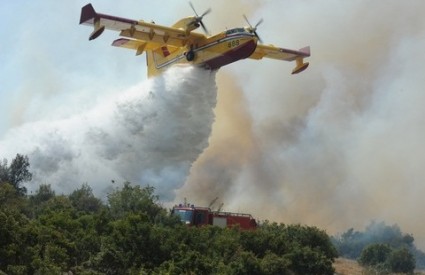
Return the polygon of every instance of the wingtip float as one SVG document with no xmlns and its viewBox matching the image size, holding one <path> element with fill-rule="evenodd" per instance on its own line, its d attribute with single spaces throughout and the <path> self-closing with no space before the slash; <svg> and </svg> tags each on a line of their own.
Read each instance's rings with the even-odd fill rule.
<svg viewBox="0 0 425 275">
<path fill-rule="evenodd" d="M 299 50 L 293 50 L 281 48 L 270 45 L 262 45 L 256 29 L 264 20 L 260 20 L 253 28 L 245 16 L 248 27 L 230 29 L 214 35 L 208 36 L 193 31 L 201 26 L 206 34 L 209 34 L 202 20 L 204 16 L 211 12 L 210 8 L 199 17 L 192 4 L 195 15 L 180 20 L 170 27 L 146 22 L 117 17 L 96 12 L 91 4 L 86 4 L 81 11 L 80 24 L 93 26 L 93 32 L 89 35 L 89 40 L 95 39 L 101 35 L 105 29 L 117 31 L 121 37 L 113 42 L 112 46 L 120 47 L 135 50 L 138 56 L 146 51 L 148 72 L 149 77 L 157 75 L 173 64 L 193 64 L 208 69 L 215 70 L 221 67 L 245 58 L 256 59 L 268 58 L 286 61 L 295 61 L 296 67 L 292 70 L 292 74 L 296 74 L 305 70 L 310 64 L 303 59 L 310 56 L 310 47 L 306 47 Z"/>
</svg>

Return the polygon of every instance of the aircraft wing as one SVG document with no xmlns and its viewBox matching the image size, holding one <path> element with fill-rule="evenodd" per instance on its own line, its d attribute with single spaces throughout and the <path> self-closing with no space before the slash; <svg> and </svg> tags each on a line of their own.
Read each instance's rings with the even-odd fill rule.
<svg viewBox="0 0 425 275">
<path fill-rule="evenodd" d="M 95 39 L 106 29 L 120 32 L 120 36 L 141 40 L 151 43 L 155 43 L 160 45 L 165 44 L 180 47 L 186 45 L 186 43 L 195 41 L 206 38 L 203 34 L 191 32 L 187 32 L 181 29 L 163 26 L 152 23 L 117 17 L 109 15 L 97 13 L 91 4 L 88 4 L 82 8 L 80 19 L 80 24 L 93 26 L 94 30 L 90 35 L 89 40 Z"/>
<path fill-rule="evenodd" d="M 124 38 L 119 38 L 121 39 L 116 39 L 112 44 L 112 46 L 125 48 L 134 50 L 136 51 L 136 55 L 140 55 L 141 54 L 146 50 L 152 50 L 156 49 L 162 45 L 162 44 L 157 43 L 153 42 L 149 42 L 140 40 L 135 40 Z"/>
<path fill-rule="evenodd" d="M 179 49 L 179 47 L 174 47 L 174 46 L 151 42 L 139 40 L 135 40 L 126 38 L 120 38 L 115 40 L 112 44 L 112 46 L 125 48 L 134 50 L 136 51 L 136 55 L 140 55 L 141 54 L 146 50 L 157 50 L 163 53 L 164 57 L 175 51 Z"/>
<path fill-rule="evenodd" d="M 265 57 L 279 60 L 290 61 L 296 61 L 296 66 L 292 72 L 292 74 L 298 73 L 304 70 L 308 67 L 309 63 L 308 62 L 304 63 L 303 59 L 310 56 L 310 47 L 306 47 L 299 50 L 299 51 L 281 48 L 275 47 L 276 46 L 258 44 L 255 51 L 249 58 L 254 59 L 261 59 Z"/>
</svg>

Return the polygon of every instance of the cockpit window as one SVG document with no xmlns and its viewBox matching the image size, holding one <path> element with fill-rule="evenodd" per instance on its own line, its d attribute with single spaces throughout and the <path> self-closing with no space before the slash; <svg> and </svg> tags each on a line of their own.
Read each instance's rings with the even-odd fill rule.
<svg viewBox="0 0 425 275">
<path fill-rule="evenodd" d="M 245 29 L 243 28 L 237 28 L 233 29 L 226 31 L 226 35 L 228 35 L 236 33 L 240 33 L 245 32 Z"/>
</svg>

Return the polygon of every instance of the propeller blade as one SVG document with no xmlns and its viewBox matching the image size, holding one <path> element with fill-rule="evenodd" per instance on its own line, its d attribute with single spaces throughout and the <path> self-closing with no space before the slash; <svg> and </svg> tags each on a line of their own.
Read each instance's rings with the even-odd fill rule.
<svg viewBox="0 0 425 275">
<path fill-rule="evenodd" d="M 243 14 L 243 16 L 245 20 L 248 24 L 251 29 L 252 27 L 252 26 L 249 21 L 245 14 Z"/>
<path fill-rule="evenodd" d="M 258 32 L 254 31 L 254 34 L 257 38 L 260 43 L 263 43 L 263 41 L 257 33 Z"/>
<path fill-rule="evenodd" d="M 202 28 L 207 35 L 209 35 L 209 33 L 207 29 L 202 21 L 203 17 L 208 14 L 212 11 L 211 8 L 207 9 L 201 16 L 198 15 L 192 2 L 189 2 L 189 4 L 195 14 L 195 23 L 199 23 L 202 27 Z"/>
<path fill-rule="evenodd" d="M 259 42 L 262 43 L 262 39 L 261 39 L 256 31 L 258 26 L 262 24 L 264 20 L 261 18 L 254 27 L 251 25 L 248 19 L 244 13 L 243 16 L 246 22 L 248 23 L 249 27 L 248 31 L 256 36 Z"/>
<path fill-rule="evenodd" d="M 204 12 L 201 16 L 202 19 L 205 15 L 206 15 L 210 13 L 212 10 L 210 7 L 209 9 Z"/>
<path fill-rule="evenodd" d="M 198 15 L 192 3 L 193 2 L 189 2 L 190 7 L 191 7 L 194 12 L 196 16 L 197 18 L 198 16 Z"/>
<path fill-rule="evenodd" d="M 256 24 L 254 28 L 256 29 L 258 26 L 262 24 L 264 20 L 263 19 L 262 17 L 257 24 Z"/>
<path fill-rule="evenodd" d="M 209 35 L 209 32 L 202 21 L 200 21 L 200 24 L 202 28 L 207 35 Z"/>
</svg>

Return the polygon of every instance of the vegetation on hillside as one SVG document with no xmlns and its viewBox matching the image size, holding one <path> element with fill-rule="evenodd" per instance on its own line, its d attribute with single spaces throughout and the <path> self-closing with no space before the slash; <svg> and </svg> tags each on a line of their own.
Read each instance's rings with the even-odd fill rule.
<svg viewBox="0 0 425 275">
<path fill-rule="evenodd" d="M 360 264 L 366 267 L 370 267 L 382 273 L 393 272 L 402 272 L 407 273 L 412 272 L 415 267 L 422 269 L 425 267 L 425 254 L 414 245 L 414 237 L 410 234 L 404 234 L 397 225 L 388 226 L 383 222 L 373 222 L 367 227 L 364 232 L 356 231 L 352 228 L 337 237 L 332 237 L 332 241 L 337 249 L 340 256 L 346 258 L 358 260 Z"/>
<path fill-rule="evenodd" d="M 0 167 L 0 274 L 56 274 L 71 271 L 75 274 L 334 274 L 332 263 L 337 254 L 327 234 L 318 228 L 298 225 L 288 225 L 265 222 L 256 231 L 242 231 L 237 228 L 227 229 L 211 226 L 199 227 L 187 227 L 160 205 L 152 187 L 141 187 L 127 183 L 109 193 L 106 201 L 102 201 L 94 196 L 90 186 L 85 184 L 68 195 L 56 194 L 50 185 L 40 185 L 38 190 L 32 195 L 27 195 L 22 183 L 30 178 L 28 158 L 19 155 L 9 164 L 4 160 Z"/>
<path fill-rule="evenodd" d="M 381 274 L 389 274 L 390 272 L 399 273 L 405 273 L 412 274 L 415 268 L 415 261 L 412 254 L 405 248 L 395 249 L 387 244 L 383 244 L 375 243 L 377 244 L 372 244 L 363 249 L 358 261 L 361 265 L 366 267 L 371 268 L 377 271 Z"/>
</svg>

